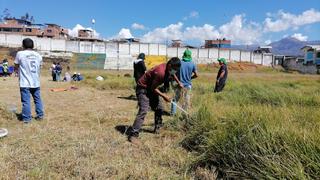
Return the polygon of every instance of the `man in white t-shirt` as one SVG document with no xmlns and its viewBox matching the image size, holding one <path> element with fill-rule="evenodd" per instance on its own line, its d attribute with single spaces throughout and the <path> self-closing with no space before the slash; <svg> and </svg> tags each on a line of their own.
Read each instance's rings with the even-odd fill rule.
<svg viewBox="0 0 320 180">
<path fill-rule="evenodd" d="M 33 41 L 29 38 L 25 38 L 22 43 L 24 50 L 17 53 L 15 60 L 15 70 L 19 72 L 19 82 L 21 98 L 22 106 L 22 114 L 21 118 L 24 123 L 29 123 L 32 118 L 31 114 L 30 95 L 31 94 L 34 100 L 36 111 L 36 120 L 42 120 L 44 116 L 42 102 L 40 94 L 40 69 L 42 62 L 42 58 L 39 53 L 32 50 L 34 46 Z"/>
</svg>

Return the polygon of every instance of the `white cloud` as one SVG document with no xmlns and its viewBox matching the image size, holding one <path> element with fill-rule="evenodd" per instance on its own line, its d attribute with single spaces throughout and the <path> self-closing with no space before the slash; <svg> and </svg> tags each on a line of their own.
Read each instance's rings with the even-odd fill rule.
<svg viewBox="0 0 320 180">
<path fill-rule="evenodd" d="M 205 24 L 201 26 L 189 26 L 185 27 L 183 23 L 179 22 L 163 27 L 159 27 L 152 30 L 143 35 L 140 39 L 144 42 L 161 42 L 161 43 L 175 39 L 180 39 L 184 41 L 192 40 L 193 41 L 198 41 L 202 43 L 207 39 L 225 38 L 232 40 L 232 44 L 248 44 L 263 43 L 268 44 L 272 41 L 263 38 L 266 34 L 274 32 L 285 31 L 289 29 L 296 29 L 304 25 L 320 22 L 320 12 L 313 9 L 304 11 L 300 14 L 296 15 L 284 12 L 280 10 L 279 12 L 274 14 L 270 13 L 266 13 L 266 19 L 262 22 L 257 22 L 247 21 L 245 14 L 240 14 L 236 15 L 228 22 L 220 26 L 215 26 L 211 24 Z M 199 13 L 193 10 L 187 18 L 194 17 L 199 17 Z M 298 34 L 293 35 L 298 39 L 306 39 L 309 37 Z"/>
<path fill-rule="evenodd" d="M 191 18 L 199 18 L 199 13 L 196 11 L 192 11 L 189 16 Z"/>
<path fill-rule="evenodd" d="M 133 28 L 131 29 L 142 30 L 146 29 L 144 25 L 136 23 L 133 23 L 131 27 Z"/>
<path fill-rule="evenodd" d="M 261 28 L 257 24 L 253 23 L 246 23 L 243 15 L 236 15 L 230 22 L 225 24 L 221 26 L 217 29 L 213 26 L 209 24 L 206 24 L 202 26 L 195 26 L 183 28 L 183 23 L 180 22 L 176 24 L 172 24 L 166 27 L 161 28 L 157 28 L 149 32 L 143 36 L 142 41 L 149 42 L 163 42 L 167 40 L 177 39 L 186 40 L 194 40 L 203 41 L 207 39 L 225 38 L 230 39 L 235 43 L 240 43 L 251 44 L 257 42 L 261 35 Z"/>
<path fill-rule="evenodd" d="M 72 29 L 68 29 L 68 34 L 73 37 L 77 37 L 78 36 L 78 32 L 79 30 L 83 30 L 84 29 L 93 31 L 93 36 L 97 38 L 100 37 L 100 33 L 97 32 L 90 27 L 86 28 L 83 26 L 79 24 L 75 25 Z"/>
<path fill-rule="evenodd" d="M 296 15 L 289 13 L 287 13 L 281 10 L 273 17 L 269 13 L 268 16 L 264 22 L 264 31 L 267 32 L 275 32 L 284 31 L 289 29 L 292 28 L 296 30 L 297 29 L 301 26 L 318 22 L 320 22 L 320 12 L 313 9 L 312 9 L 304 11 L 301 15 Z"/>
<path fill-rule="evenodd" d="M 124 28 L 122 28 L 119 32 L 117 36 L 114 38 L 120 39 L 125 38 L 123 39 L 134 38 L 131 33 L 130 29 Z"/>
<path fill-rule="evenodd" d="M 263 43 L 267 45 L 271 44 L 272 41 L 271 40 L 267 40 Z"/>
<path fill-rule="evenodd" d="M 199 18 L 199 12 L 195 11 L 191 11 L 193 12 L 190 12 L 188 16 L 184 17 L 183 20 L 185 21 L 191 18 Z"/>
<path fill-rule="evenodd" d="M 143 34 L 142 41 L 147 42 L 165 42 L 166 40 L 181 39 L 182 39 L 183 35 L 182 31 L 183 23 L 179 22 L 176 24 L 170 24 L 169 26 L 162 28 L 157 28 L 152 31 L 149 32 L 144 35 Z"/>
<path fill-rule="evenodd" d="M 219 28 L 221 35 L 226 38 L 234 41 L 239 43 L 252 44 L 258 42 L 258 41 L 261 36 L 261 30 L 260 26 L 256 23 L 250 22 L 252 23 L 246 23 L 246 20 L 244 19 L 244 15 L 235 15 L 230 22 L 223 25 Z"/>
<path fill-rule="evenodd" d="M 291 37 L 301 41 L 307 41 L 308 37 L 309 36 L 304 36 L 300 33 L 296 33 L 291 36 Z"/>
<path fill-rule="evenodd" d="M 207 39 L 215 39 L 220 37 L 220 33 L 214 28 L 214 26 L 207 24 L 206 24 L 201 27 L 193 26 L 191 27 L 187 27 L 183 33 L 183 36 L 184 40 L 199 40 L 203 41 Z"/>
</svg>

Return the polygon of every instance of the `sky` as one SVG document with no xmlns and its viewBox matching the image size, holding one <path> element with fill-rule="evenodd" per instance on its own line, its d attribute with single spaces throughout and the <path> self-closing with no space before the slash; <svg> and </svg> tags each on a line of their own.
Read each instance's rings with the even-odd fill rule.
<svg viewBox="0 0 320 180">
<path fill-rule="evenodd" d="M 270 0 L 266 1 L 256 0 L 169 0 L 92 0 L 88 1 L 82 0 L 54 0 L 50 1 L 36 0 L 0 0 L 0 14 L 7 8 L 12 16 L 16 17 L 20 17 L 27 12 L 34 17 L 36 23 L 55 23 L 69 29 L 70 35 L 76 36 L 79 28 L 90 28 L 95 30 L 97 36 L 106 39 L 135 37 L 140 39 L 144 42 L 164 43 L 169 42 L 173 39 L 181 39 L 185 44 L 196 45 L 203 45 L 205 39 L 209 39 L 224 38 L 232 40 L 232 44 L 268 44 L 286 37 L 294 37 L 300 40 L 320 40 L 320 0 Z M 92 25 L 92 19 L 96 21 Z"/>
</svg>

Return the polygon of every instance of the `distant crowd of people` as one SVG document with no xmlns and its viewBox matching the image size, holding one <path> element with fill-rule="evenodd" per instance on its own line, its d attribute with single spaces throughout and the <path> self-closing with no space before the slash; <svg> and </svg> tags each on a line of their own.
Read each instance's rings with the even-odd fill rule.
<svg viewBox="0 0 320 180">
<path fill-rule="evenodd" d="M 61 77 L 62 71 L 63 70 L 62 65 L 58 62 L 59 63 L 54 62 L 53 63 L 50 68 L 52 77 L 53 82 L 54 81 L 61 81 Z M 82 81 L 84 79 L 80 72 L 74 72 L 74 73 L 71 77 L 70 72 L 70 66 L 67 66 L 67 69 L 62 80 L 62 81 L 66 82 L 75 81 Z"/>
</svg>

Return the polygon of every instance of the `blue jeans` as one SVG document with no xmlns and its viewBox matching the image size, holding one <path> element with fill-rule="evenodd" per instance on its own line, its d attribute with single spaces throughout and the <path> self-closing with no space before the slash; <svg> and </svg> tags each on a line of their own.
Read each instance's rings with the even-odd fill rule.
<svg viewBox="0 0 320 180">
<path fill-rule="evenodd" d="M 177 86 L 174 90 L 175 95 L 172 101 L 176 103 L 178 103 L 182 95 L 183 100 L 182 105 L 182 109 L 183 109 L 187 111 L 190 105 L 191 95 L 191 86 L 185 86 L 184 89 L 182 89 L 178 87 Z M 171 115 L 175 115 L 176 113 L 176 104 L 171 103 Z"/>
<path fill-rule="evenodd" d="M 43 118 L 44 114 L 43 112 L 43 108 L 42 101 L 40 95 L 40 87 L 36 88 L 29 88 L 21 87 L 20 90 L 22 106 L 22 120 L 25 121 L 30 121 L 32 118 L 31 114 L 30 95 L 31 94 L 34 100 L 36 110 L 37 118 Z"/>
</svg>

